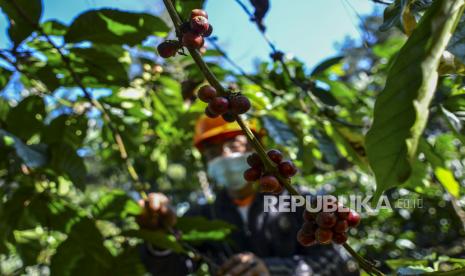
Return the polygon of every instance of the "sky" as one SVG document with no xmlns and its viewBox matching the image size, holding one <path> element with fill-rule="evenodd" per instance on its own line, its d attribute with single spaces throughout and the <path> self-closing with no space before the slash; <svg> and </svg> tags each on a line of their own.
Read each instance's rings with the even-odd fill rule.
<svg viewBox="0 0 465 276">
<path fill-rule="evenodd" d="M 348 36 L 357 39 L 361 36 L 358 30 L 359 20 L 357 14 L 364 15 L 372 13 L 376 5 L 371 0 L 270 0 L 271 8 L 265 20 L 268 35 L 278 48 L 287 54 L 294 55 L 307 64 L 310 69 L 325 59 L 337 54 L 336 43 L 341 42 Z M 248 17 L 234 0 L 207 0 L 206 9 L 209 14 L 209 21 L 214 27 L 214 33 L 218 38 L 218 43 L 227 51 L 231 58 L 247 71 L 253 70 L 255 64 L 260 60 L 265 60 L 269 58 L 270 49 Z M 43 0 L 44 6 L 42 21 L 54 18 L 69 24 L 80 13 L 89 9 L 107 7 L 133 11 L 147 11 L 157 14 L 163 13 L 162 0 Z M 8 47 L 7 24 L 6 17 L 0 13 L 0 48 Z M 245 3 L 249 4 L 249 0 L 241 0 Z"/>
</svg>

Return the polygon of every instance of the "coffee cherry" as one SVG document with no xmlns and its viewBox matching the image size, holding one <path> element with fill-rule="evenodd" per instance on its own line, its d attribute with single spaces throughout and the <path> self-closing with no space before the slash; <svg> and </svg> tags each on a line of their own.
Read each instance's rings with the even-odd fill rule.
<svg viewBox="0 0 465 276">
<path fill-rule="evenodd" d="M 200 35 L 196 34 L 192 32 L 186 32 L 188 33 L 184 33 L 182 38 L 182 42 L 185 47 L 196 49 L 200 49 L 204 44 L 204 38 Z"/>
<path fill-rule="evenodd" d="M 207 30 L 203 35 L 205 37 L 209 37 L 211 36 L 213 32 L 213 28 L 211 24 L 209 24 L 209 28 Z"/>
<path fill-rule="evenodd" d="M 294 176 L 297 172 L 297 168 L 292 161 L 284 161 L 278 164 L 278 169 L 280 173 L 283 177 L 290 177 Z"/>
<path fill-rule="evenodd" d="M 359 224 L 361 219 L 360 215 L 356 212 L 354 211 L 350 211 L 349 215 L 347 219 L 347 220 L 349 227 L 355 227 Z"/>
<path fill-rule="evenodd" d="M 300 229 L 297 234 L 297 239 L 299 243 L 303 246 L 310 246 L 315 244 L 316 243 L 315 234 L 310 234 L 306 233 L 301 229 Z"/>
<path fill-rule="evenodd" d="M 219 115 L 215 113 L 213 113 L 208 107 L 206 108 L 205 109 L 205 113 L 207 117 L 212 118 L 217 118 Z"/>
<path fill-rule="evenodd" d="M 273 149 L 267 152 L 268 157 L 273 161 L 273 162 L 277 164 L 281 163 L 281 162 L 283 158 L 282 153 L 280 151 Z"/>
<path fill-rule="evenodd" d="M 347 233 L 343 232 L 344 233 L 334 233 L 332 238 L 333 242 L 335 242 L 337 244 L 343 244 L 347 241 L 348 237 Z"/>
<path fill-rule="evenodd" d="M 260 157 L 257 153 L 253 153 L 247 157 L 247 163 L 253 168 L 262 168 L 263 166 L 263 165 L 262 161 Z"/>
<path fill-rule="evenodd" d="M 347 231 L 349 226 L 347 220 L 341 220 L 337 221 L 335 226 L 333 227 L 333 231 L 337 233 L 342 233 Z"/>
<path fill-rule="evenodd" d="M 236 115 L 232 113 L 229 111 L 227 112 L 223 114 L 222 113 L 222 118 L 227 122 L 234 122 L 236 119 Z"/>
<path fill-rule="evenodd" d="M 195 9 L 191 11 L 190 19 L 191 17 L 191 19 L 196 17 L 198 16 L 202 16 L 208 19 L 208 15 L 207 12 L 201 9 Z"/>
<path fill-rule="evenodd" d="M 208 30 L 210 26 L 209 22 L 208 22 L 207 18 L 206 18 L 202 16 L 196 16 L 190 20 L 190 27 L 192 31 L 200 35 L 204 35 Z"/>
<path fill-rule="evenodd" d="M 271 193 L 276 195 L 281 194 L 284 190 L 284 186 L 283 186 L 280 184 L 275 190 L 271 191 Z"/>
<path fill-rule="evenodd" d="M 198 92 L 198 98 L 202 101 L 207 103 L 214 99 L 216 97 L 217 93 L 216 89 L 212 86 L 208 85 L 204 85 L 206 86 L 201 87 Z"/>
<path fill-rule="evenodd" d="M 314 234 L 318 228 L 318 225 L 314 222 L 304 222 L 301 229 L 306 233 Z"/>
<path fill-rule="evenodd" d="M 281 185 L 276 177 L 271 175 L 266 175 L 262 177 L 261 177 L 259 182 L 264 192 L 277 192 L 280 188 Z"/>
<path fill-rule="evenodd" d="M 350 211 L 350 209 L 346 207 L 340 207 L 337 212 L 337 217 L 342 220 L 344 220 L 348 218 Z"/>
<path fill-rule="evenodd" d="M 305 210 L 302 215 L 304 220 L 308 222 L 312 222 L 315 221 L 317 215 L 316 213 L 312 213 Z"/>
<path fill-rule="evenodd" d="M 208 107 L 212 113 L 216 114 L 221 115 L 227 112 L 229 104 L 229 102 L 227 98 L 223 97 L 217 97 L 215 98 L 209 102 Z"/>
<path fill-rule="evenodd" d="M 236 114 L 243 114 L 247 112 L 250 109 L 251 105 L 251 104 L 247 97 L 246 97 L 242 95 L 237 95 L 239 96 L 232 96 L 230 99 L 230 111 Z"/>
<path fill-rule="evenodd" d="M 335 214 L 333 213 L 322 212 L 317 215 L 316 220 L 317 224 L 322 228 L 329 229 L 336 225 L 337 220 Z"/>
<path fill-rule="evenodd" d="M 253 182 L 256 181 L 261 178 L 260 177 L 262 173 L 263 172 L 259 169 L 255 168 L 248 168 L 244 173 L 244 179 L 249 182 Z"/>
<path fill-rule="evenodd" d="M 317 241 L 322 244 L 326 244 L 330 243 L 332 239 L 333 233 L 330 229 L 318 228 L 315 233 L 315 236 Z"/>
<path fill-rule="evenodd" d="M 159 44 L 157 48 L 158 52 L 161 57 L 166 58 L 172 57 L 176 55 L 180 47 L 179 43 L 176 41 L 165 41 L 160 44 Z"/>
</svg>

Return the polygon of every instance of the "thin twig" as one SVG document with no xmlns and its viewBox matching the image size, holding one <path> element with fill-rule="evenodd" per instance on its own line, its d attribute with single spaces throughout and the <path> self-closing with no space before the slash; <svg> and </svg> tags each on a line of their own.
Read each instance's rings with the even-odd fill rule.
<svg viewBox="0 0 465 276">
<path fill-rule="evenodd" d="M 226 52 L 216 43 L 214 39 L 208 39 L 209 43 L 216 49 L 225 60 L 229 63 L 239 72 L 241 76 L 247 79 L 253 83 L 259 86 L 265 90 L 275 95 L 280 96 L 284 94 L 282 92 L 277 90 L 270 86 L 263 83 L 259 80 L 256 78 L 246 73 L 244 69 L 233 60 L 232 60 Z"/>
</svg>

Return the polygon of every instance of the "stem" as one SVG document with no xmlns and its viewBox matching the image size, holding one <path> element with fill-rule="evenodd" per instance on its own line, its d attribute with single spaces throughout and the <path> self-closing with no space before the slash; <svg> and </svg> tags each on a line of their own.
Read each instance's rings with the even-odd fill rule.
<svg viewBox="0 0 465 276">
<path fill-rule="evenodd" d="M 75 83 L 81 90 L 88 101 L 101 112 L 104 120 L 110 129 L 116 144 L 120 153 L 120 157 L 124 162 L 131 179 L 135 182 L 139 184 L 140 178 L 131 162 L 130 162 L 124 142 L 120 133 L 117 128 L 113 124 L 108 111 L 99 101 L 93 98 L 91 94 L 84 85 L 80 77 L 73 68 L 68 56 L 66 56 L 61 47 L 55 44 L 51 38 L 44 32 L 40 25 L 34 23 L 15 1 L 11 1 L 14 7 L 20 15 L 22 17 L 37 31 L 43 36 L 50 45 L 57 51 Z M 147 195 L 140 184 L 135 187 L 141 197 L 145 200 L 147 199 Z"/>
<path fill-rule="evenodd" d="M 374 264 L 365 259 L 357 253 L 355 251 L 351 246 L 344 242 L 343 246 L 349 253 L 352 256 L 356 259 L 362 269 L 364 269 L 368 274 L 373 275 L 380 276 L 384 276 L 384 274 L 376 268 Z"/>
<path fill-rule="evenodd" d="M 301 195 L 291 184 L 290 180 L 283 178 L 279 173 L 278 175 L 276 165 L 269 158 L 264 147 L 250 129 L 245 123 L 241 116 L 236 116 L 236 120 L 239 125 L 263 162 L 267 171 L 273 173 L 285 187 L 291 195 Z M 226 91 L 219 81 L 206 64 L 197 50 L 188 48 L 189 52 L 199 68 L 213 87 L 222 95 L 226 94 Z M 358 262 L 365 271 L 374 275 L 380 276 L 384 276 L 384 274 L 375 268 L 375 265 L 366 260 L 352 249 L 346 242 L 343 246 Z M 171 1 L 169 0 L 163 0 L 165 5 L 179 35 L 179 28 L 182 23 Z"/>
</svg>

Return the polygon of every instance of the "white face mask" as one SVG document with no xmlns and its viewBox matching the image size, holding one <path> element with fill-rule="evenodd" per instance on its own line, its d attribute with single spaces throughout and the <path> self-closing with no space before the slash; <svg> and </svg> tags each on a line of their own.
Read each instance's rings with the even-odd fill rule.
<svg viewBox="0 0 465 276">
<path fill-rule="evenodd" d="M 247 184 L 243 177 L 243 172 L 249 167 L 246 160 L 247 160 L 248 154 L 246 153 L 234 153 L 227 157 L 220 156 L 208 162 L 207 166 L 208 168 L 207 173 L 220 187 L 224 187 L 231 190 L 238 190 L 242 188 Z"/>
</svg>

